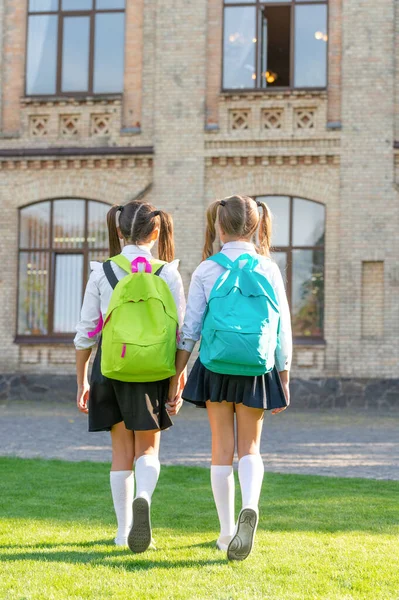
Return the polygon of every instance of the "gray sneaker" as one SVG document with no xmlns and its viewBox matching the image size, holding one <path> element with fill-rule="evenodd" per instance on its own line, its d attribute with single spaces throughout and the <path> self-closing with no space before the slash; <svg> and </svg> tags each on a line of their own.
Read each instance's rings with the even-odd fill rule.
<svg viewBox="0 0 399 600">
<path fill-rule="evenodd" d="M 145 498 L 139 497 L 133 501 L 133 522 L 132 527 L 128 536 L 128 546 L 133 553 L 141 553 L 146 551 L 150 546 L 152 542 L 152 538 L 150 514 L 150 507 L 148 502 Z"/>
<path fill-rule="evenodd" d="M 236 528 L 236 532 L 229 545 L 227 551 L 227 556 L 228 560 L 244 560 L 248 557 L 252 550 L 258 521 L 258 514 L 254 509 L 248 508 L 243 508 L 239 515 Z"/>
</svg>

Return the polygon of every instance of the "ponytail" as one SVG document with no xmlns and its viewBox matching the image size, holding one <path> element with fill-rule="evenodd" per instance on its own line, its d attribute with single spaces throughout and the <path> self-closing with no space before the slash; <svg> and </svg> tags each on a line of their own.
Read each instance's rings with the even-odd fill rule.
<svg viewBox="0 0 399 600">
<path fill-rule="evenodd" d="M 218 207 L 221 205 L 221 201 L 214 201 L 209 207 L 207 211 L 207 222 L 205 242 L 203 250 L 202 260 L 205 260 L 214 254 L 214 250 L 213 246 L 216 238 L 216 229 L 215 225 L 218 211 Z"/>
<path fill-rule="evenodd" d="M 160 231 L 158 243 L 158 251 L 159 259 L 163 261 L 170 262 L 174 260 L 175 249 L 174 246 L 174 241 L 173 220 L 171 216 L 167 213 L 161 210 L 155 212 L 160 218 Z"/>
<path fill-rule="evenodd" d="M 107 221 L 109 240 L 109 256 L 112 257 L 118 255 L 121 251 L 121 247 L 120 240 L 118 234 L 116 222 L 116 216 L 118 212 L 123 210 L 123 207 L 115 205 L 108 211 L 107 216 Z"/>
<path fill-rule="evenodd" d="M 258 206 L 262 208 L 262 214 L 259 220 L 259 253 L 266 256 L 270 256 L 271 237 L 272 229 L 272 221 L 271 214 L 270 210 L 265 202 L 257 201 Z"/>
</svg>

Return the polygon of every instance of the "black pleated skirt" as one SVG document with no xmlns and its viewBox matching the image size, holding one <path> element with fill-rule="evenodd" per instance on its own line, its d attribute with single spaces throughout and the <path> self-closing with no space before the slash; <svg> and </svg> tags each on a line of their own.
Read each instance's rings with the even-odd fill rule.
<svg viewBox="0 0 399 600">
<path fill-rule="evenodd" d="M 173 425 L 165 407 L 168 398 L 169 384 L 169 379 L 153 382 L 144 383 L 134 382 L 122 382 L 104 377 L 101 372 L 101 341 L 100 341 L 93 365 L 90 382 L 89 407 L 89 432 L 108 431 L 116 424 L 123 421 L 127 429 L 137 431 L 164 430 Z"/>
<path fill-rule="evenodd" d="M 276 368 L 262 376 L 244 376 L 219 374 L 210 371 L 197 359 L 192 369 L 183 392 L 183 399 L 199 407 L 206 407 L 206 401 L 241 403 L 248 407 L 269 410 L 287 406 L 286 400 L 278 372 Z"/>
</svg>

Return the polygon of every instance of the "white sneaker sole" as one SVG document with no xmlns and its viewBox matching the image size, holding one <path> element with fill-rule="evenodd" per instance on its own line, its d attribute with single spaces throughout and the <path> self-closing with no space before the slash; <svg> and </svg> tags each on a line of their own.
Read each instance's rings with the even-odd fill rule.
<svg viewBox="0 0 399 600">
<path fill-rule="evenodd" d="M 256 511 L 250 508 L 245 508 L 240 511 L 237 523 L 237 530 L 230 543 L 227 550 L 227 556 L 228 560 L 237 560 L 241 561 L 246 559 L 252 551 L 258 520 L 258 515 Z"/>
<path fill-rule="evenodd" d="M 150 509 L 148 501 L 144 498 L 138 497 L 133 502 L 133 524 L 130 532 L 128 536 L 128 546 L 133 553 L 141 553 L 146 551 L 152 543 L 152 537 L 150 515 Z"/>
</svg>

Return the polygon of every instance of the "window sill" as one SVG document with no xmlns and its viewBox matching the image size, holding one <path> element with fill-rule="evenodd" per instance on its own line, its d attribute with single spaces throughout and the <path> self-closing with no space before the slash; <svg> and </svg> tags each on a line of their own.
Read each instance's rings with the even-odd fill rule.
<svg viewBox="0 0 399 600">
<path fill-rule="evenodd" d="M 18 344 L 35 345 L 41 344 L 44 345 L 55 345 L 59 344 L 66 345 L 71 345 L 73 342 L 74 334 L 67 334 L 62 336 L 29 336 L 17 335 L 14 340 L 14 343 Z"/>
<path fill-rule="evenodd" d="M 304 337 L 300 338 L 294 338 L 293 341 L 293 345 L 296 346 L 318 346 L 323 347 L 327 345 L 327 344 L 324 338 L 316 338 L 312 337 L 306 338 L 307 337 Z"/>
<path fill-rule="evenodd" d="M 221 90 L 220 95 L 220 99 L 229 99 L 233 96 L 244 97 L 251 97 L 249 96 L 265 98 L 269 97 L 274 98 L 280 96 L 283 98 L 290 98 L 294 97 L 303 98 L 327 98 L 327 88 L 303 88 L 299 89 L 285 88 L 275 88 L 273 89 L 237 89 Z"/>
<path fill-rule="evenodd" d="M 20 103 L 21 107 L 35 105 L 44 105 L 48 106 L 82 104 L 92 105 L 95 104 L 116 104 L 118 105 L 122 103 L 122 94 L 101 94 L 97 95 L 81 94 L 76 95 L 54 96 L 55 95 L 41 96 L 25 96 L 20 98 Z"/>
</svg>

